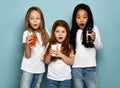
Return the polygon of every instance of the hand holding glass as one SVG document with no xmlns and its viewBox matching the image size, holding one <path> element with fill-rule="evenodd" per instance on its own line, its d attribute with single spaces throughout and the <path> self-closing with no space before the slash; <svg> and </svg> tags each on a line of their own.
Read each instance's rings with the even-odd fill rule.
<svg viewBox="0 0 120 88">
<path fill-rule="evenodd" d="M 91 30 L 87 30 L 86 42 L 88 43 L 92 43 L 93 42 L 91 37 L 91 33 L 94 31 Z"/>
</svg>

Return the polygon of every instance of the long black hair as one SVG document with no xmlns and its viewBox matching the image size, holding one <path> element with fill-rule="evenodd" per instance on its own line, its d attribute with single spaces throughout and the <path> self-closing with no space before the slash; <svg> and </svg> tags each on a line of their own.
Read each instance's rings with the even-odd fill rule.
<svg viewBox="0 0 120 88">
<path fill-rule="evenodd" d="M 75 52 L 76 44 L 76 34 L 78 30 L 79 29 L 80 29 L 77 24 L 76 21 L 76 15 L 79 9 L 80 10 L 81 9 L 87 11 L 88 15 L 88 21 L 85 28 L 83 30 L 82 34 L 83 36 L 82 43 L 86 48 L 90 47 L 94 47 L 94 45 L 92 44 L 87 44 L 86 41 L 86 31 L 87 29 L 92 30 L 94 24 L 93 17 L 91 10 L 89 6 L 85 4 L 78 4 L 75 8 L 73 12 L 72 19 L 72 27 L 70 33 L 70 42 L 73 46 Z M 89 27 L 91 28 L 88 28 Z"/>
</svg>

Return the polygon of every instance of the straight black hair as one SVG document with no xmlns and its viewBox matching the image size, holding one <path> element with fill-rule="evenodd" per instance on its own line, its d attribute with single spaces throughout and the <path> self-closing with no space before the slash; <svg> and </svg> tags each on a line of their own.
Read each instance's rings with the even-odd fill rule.
<svg viewBox="0 0 120 88">
<path fill-rule="evenodd" d="M 76 44 L 76 34 L 78 30 L 79 29 L 80 29 L 77 24 L 76 21 L 76 16 L 77 12 L 81 9 L 87 11 L 88 15 L 88 21 L 85 28 L 83 29 L 82 36 L 83 34 L 82 44 L 87 48 L 91 47 L 91 48 L 95 46 L 92 44 L 87 44 L 86 41 L 86 29 L 87 31 L 88 27 L 90 27 L 92 28 L 88 30 L 92 30 L 94 24 L 93 17 L 90 7 L 88 5 L 81 3 L 83 4 L 78 4 L 75 8 L 73 12 L 72 19 L 72 25 L 70 33 L 70 44 L 72 44 L 75 52 Z"/>
</svg>

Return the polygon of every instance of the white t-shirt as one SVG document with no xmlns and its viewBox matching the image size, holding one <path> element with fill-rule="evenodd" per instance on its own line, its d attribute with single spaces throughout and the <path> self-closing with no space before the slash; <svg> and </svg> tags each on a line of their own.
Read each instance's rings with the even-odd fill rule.
<svg viewBox="0 0 120 88">
<path fill-rule="evenodd" d="M 85 48 L 84 45 L 82 45 L 81 41 L 82 43 L 82 30 L 79 29 L 77 32 L 76 39 L 76 51 L 74 63 L 72 67 L 75 68 L 81 67 L 79 68 L 89 67 L 96 66 L 96 49 L 101 49 L 102 48 L 102 44 L 99 31 L 97 27 L 95 25 L 93 29 L 93 30 L 95 33 L 95 41 L 93 42 L 95 46 L 94 48 Z"/>
<path fill-rule="evenodd" d="M 48 66 L 48 69 L 47 78 L 58 81 L 62 81 L 71 79 L 71 70 L 70 65 L 67 65 L 63 60 L 59 59 L 58 58 L 55 62 L 51 62 Z"/>
<path fill-rule="evenodd" d="M 30 58 L 26 58 L 24 55 L 23 58 L 21 66 L 21 70 L 22 70 L 32 73 L 37 73 L 35 74 L 40 73 L 41 73 L 45 72 L 45 68 L 44 64 L 41 59 L 45 51 L 45 47 L 43 45 L 42 47 L 41 35 L 38 33 L 36 33 L 36 34 L 38 41 L 37 40 L 36 45 L 31 47 L 31 57 Z M 29 33 L 30 32 L 26 30 L 23 34 L 23 43 L 26 43 L 26 37 Z"/>
</svg>

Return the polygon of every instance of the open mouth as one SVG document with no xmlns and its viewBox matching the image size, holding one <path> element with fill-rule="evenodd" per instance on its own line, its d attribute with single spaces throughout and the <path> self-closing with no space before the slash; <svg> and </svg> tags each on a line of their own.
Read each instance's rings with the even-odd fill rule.
<svg viewBox="0 0 120 88">
<path fill-rule="evenodd" d="M 37 26 L 37 24 L 34 24 L 34 26 Z"/>
<path fill-rule="evenodd" d="M 81 22 L 80 26 L 84 26 L 83 22 L 82 24 Z"/>
<path fill-rule="evenodd" d="M 60 39 L 62 39 L 62 37 L 57 37 Z"/>
</svg>

